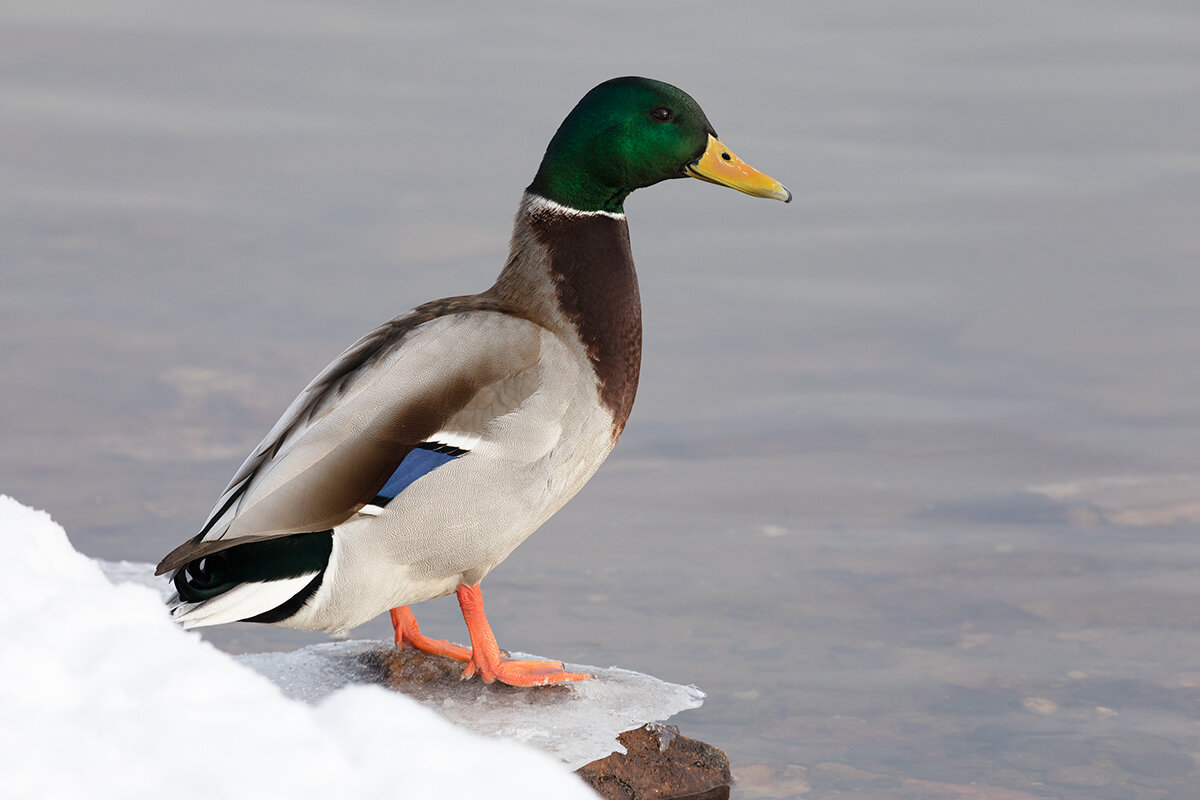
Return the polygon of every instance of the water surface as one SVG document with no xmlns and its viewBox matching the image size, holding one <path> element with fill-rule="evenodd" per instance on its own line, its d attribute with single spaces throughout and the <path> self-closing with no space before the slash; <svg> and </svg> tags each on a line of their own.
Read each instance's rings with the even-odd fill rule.
<svg viewBox="0 0 1200 800">
<path fill-rule="evenodd" d="M 635 194 L 627 205 L 645 305 L 646 351 L 639 400 L 620 446 L 587 488 L 486 581 L 489 613 L 503 645 L 584 663 L 615 664 L 705 688 L 708 703 L 678 719 L 685 732 L 727 749 L 741 778 L 738 796 L 1184 798 L 1199 779 L 1200 596 L 1200 270 L 1200 12 L 1188 3 L 807 3 L 712 9 L 681 3 L 586 6 L 523 2 L 468 7 L 365 3 L 152 4 L 10 4 L 0 10 L 0 376 L 0 490 L 52 512 L 88 554 L 152 561 L 193 533 L 237 465 L 311 376 L 366 329 L 424 300 L 486 288 L 503 262 L 514 207 L 557 123 L 587 88 L 616 74 L 649 74 L 689 89 L 732 149 L 794 190 L 790 207 L 683 180 Z M 291 647 L 324 637 L 236 625 L 208 634 L 230 651 Z M 463 634 L 453 601 L 419 607 L 424 627 L 452 639 Z M 354 635 L 388 636 L 382 619 Z"/>
</svg>

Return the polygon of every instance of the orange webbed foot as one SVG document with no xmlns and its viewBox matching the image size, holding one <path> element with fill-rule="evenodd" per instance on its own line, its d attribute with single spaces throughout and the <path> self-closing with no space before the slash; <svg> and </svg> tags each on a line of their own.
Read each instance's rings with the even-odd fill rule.
<svg viewBox="0 0 1200 800">
<path fill-rule="evenodd" d="M 406 605 L 395 608 L 390 611 L 395 633 L 396 649 L 402 649 L 406 643 L 425 653 L 446 657 L 466 663 L 461 678 L 466 679 L 477 675 L 486 683 L 500 682 L 511 686 L 526 687 L 549 685 L 593 679 L 591 675 L 566 671 L 563 664 L 557 661 L 511 660 L 499 648 L 483 610 L 481 590 L 478 584 L 472 586 L 460 585 L 456 591 L 473 647 L 467 648 L 442 640 L 432 639 L 420 633 L 415 617 Z"/>
<path fill-rule="evenodd" d="M 525 660 L 506 660 L 502 655 L 484 612 L 480 586 L 459 585 L 457 595 L 472 644 L 471 656 L 463 672 L 464 679 L 478 674 L 485 683 L 491 683 L 497 680 L 508 685 L 521 687 L 538 686 L 592 679 L 590 675 L 565 671 L 562 662 Z"/>
<path fill-rule="evenodd" d="M 418 650 L 430 654 L 448 657 L 457 661 L 471 663 L 472 650 L 444 640 L 433 639 L 420 633 L 416 618 L 406 605 L 392 609 L 390 613 L 395 632 L 395 642 L 397 650 L 402 650 L 406 642 Z"/>
<path fill-rule="evenodd" d="M 588 674 L 565 671 L 562 662 L 529 660 L 508 660 L 497 657 L 496 659 L 472 657 L 463 671 L 463 678 L 468 679 L 477 673 L 486 684 L 498 681 L 507 685 L 519 687 L 528 687 L 550 685 L 561 683 L 591 680 L 594 677 Z"/>
</svg>

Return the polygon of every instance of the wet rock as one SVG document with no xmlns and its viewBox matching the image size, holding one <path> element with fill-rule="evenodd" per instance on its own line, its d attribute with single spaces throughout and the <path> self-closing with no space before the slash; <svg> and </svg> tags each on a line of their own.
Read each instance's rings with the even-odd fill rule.
<svg viewBox="0 0 1200 800">
<path fill-rule="evenodd" d="M 383 683 L 422 702 L 456 702 L 482 704 L 486 699 L 496 697 L 521 698 L 527 702 L 547 703 L 566 700 L 570 697 L 570 687 L 566 685 L 540 687 L 534 692 L 500 683 L 484 684 L 481 680 L 465 681 L 461 678 L 463 666 L 452 659 L 429 655 L 407 646 L 399 651 L 389 647 L 382 647 L 360 656 L 360 661 L 369 667 L 381 671 Z"/>
<path fill-rule="evenodd" d="M 680 735 L 675 726 L 651 723 L 618 736 L 627 753 L 615 753 L 586 765 L 575 772 L 606 800 L 727 800 L 732 780 L 727 757 L 722 751 L 710 745 Z"/>
</svg>

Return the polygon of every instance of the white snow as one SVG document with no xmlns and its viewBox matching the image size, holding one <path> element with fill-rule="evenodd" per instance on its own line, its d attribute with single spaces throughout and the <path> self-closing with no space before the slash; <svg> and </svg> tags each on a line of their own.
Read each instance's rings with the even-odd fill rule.
<svg viewBox="0 0 1200 800">
<path fill-rule="evenodd" d="M 454 718 L 483 720 L 479 729 L 504 738 L 486 738 L 456 726 L 414 700 L 382 687 L 354 684 L 357 654 L 371 643 L 347 642 L 306 648 L 296 653 L 231 657 L 175 625 L 167 615 L 157 586 L 142 585 L 146 568 L 136 564 L 105 565 L 123 582 L 112 584 L 98 563 L 73 550 L 62 528 L 47 515 L 0 494 L 0 533 L 7 549 L 0 566 L 0 769 L 6 798 L 140 798 L 177 793 L 226 798 L 263 797 L 316 798 L 366 796 L 376 793 L 402 797 L 595 798 L 564 764 L 586 754 L 557 752 L 557 759 L 511 739 L 554 747 L 555 738 L 608 728 L 607 736 L 700 703 L 702 693 L 618 670 L 608 670 L 548 715 L 569 720 L 547 729 L 542 709 L 520 718 L 514 707 L 544 705 L 525 701 L 440 710 Z M 632 724 L 587 715 L 603 704 L 632 706 Z M 286 693 L 259 671 L 286 685 Z"/>
</svg>

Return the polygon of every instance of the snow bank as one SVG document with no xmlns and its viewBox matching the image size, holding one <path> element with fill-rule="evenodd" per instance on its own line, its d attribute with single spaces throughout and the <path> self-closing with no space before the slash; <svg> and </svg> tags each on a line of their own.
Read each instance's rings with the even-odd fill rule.
<svg viewBox="0 0 1200 800">
<path fill-rule="evenodd" d="M 313 706 L 287 698 L 271 681 L 171 623 L 155 590 L 130 583 L 113 586 L 96 563 L 72 549 L 62 528 L 48 516 L 0 495 L 0 535 L 6 546 L 0 572 L 0 763 L 5 798 L 136 798 L 177 794 L 227 798 L 268 797 L 311 798 L 387 796 L 457 798 L 595 798 L 591 792 L 556 759 L 513 742 L 486 739 L 453 726 L 417 702 L 379 687 L 352 685 L 337 689 Z"/>
</svg>

